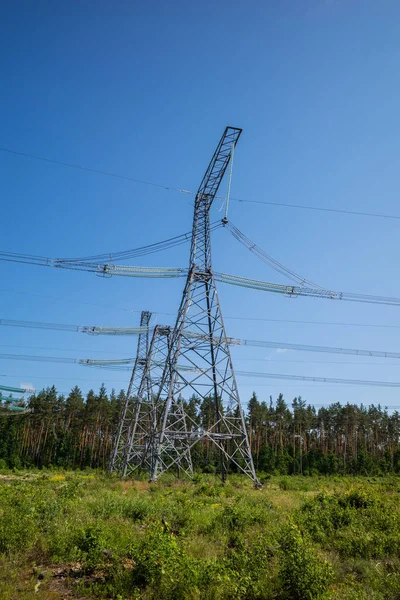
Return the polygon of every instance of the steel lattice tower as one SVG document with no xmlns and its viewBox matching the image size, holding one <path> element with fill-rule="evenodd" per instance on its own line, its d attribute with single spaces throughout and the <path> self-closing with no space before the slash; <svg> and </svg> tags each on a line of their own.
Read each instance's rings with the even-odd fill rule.
<svg viewBox="0 0 400 600">
<path fill-rule="evenodd" d="M 165 470 L 190 458 L 190 450 L 199 440 L 208 440 L 215 444 L 219 451 L 221 476 L 225 481 L 227 470 L 231 467 L 246 474 L 258 485 L 248 439 L 243 411 L 241 405 L 212 268 L 210 230 L 210 210 L 242 129 L 227 127 L 216 149 L 196 195 L 195 202 L 188 278 L 184 289 L 158 394 L 157 402 L 163 407 L 160 426 L 155 438 L 155 460 L 150 479 L 154 482 Z M 174 409 L 178 398 L 190 394 L 202 399 L 212 399 L 214 407 L 214 417 L 211 424 L 200 426 L 186 416 L 179 417 Z"/>
<path fill-rule="evenodd" d="M 151 313 L 144 310 L 141 314 L 140 326 L 143 327 L 143 331 L 139 334 L 136 357 L 132 373 L 127 392 L 126 400 L 121 413 L 118 429 L 110 461 L 109 468 L 110 472 L 115 471 L 120 473 L 125 477 L 130 460 L 129 456 L 132 450 L 137 427 L 139 423 L 140 409 L 140 403 L 139 399 L 143 393 L 144 378 L 149 348 L 149 325 L 151 317 Z"/>
<path fill-rule="evenodd" d="M 159 325 L 154 327 L 153 334 L 149 345 L 149 324 L 151 313 L 142 312 L 141 325 L 145 330 L 139 335 L 137 354 L 128 390 L 127 398 L 121 414 L 119 425 L 110 467 L 110 471 L 120 472 L 121 476 L 130 476 L 136 471 L 144 470 L 151 474 L 155 464 L 155 440 L 160 427 L 163 410 L 163 406 L 159 399 L 158 392 L 169 354 L 171 342 L 171 327 Z M 169 449 L 170 459 L 166 466 L 176 465 L 179 470 L 189 476 L 193 474 L 191 458 L 186 439 L 176 440 L 174 447 Z M 186 431 L 185 415 L 182 398 L 178 398 L 171 406 L 171 416 L 177 428 L 181 427 Z"/>
</svg>

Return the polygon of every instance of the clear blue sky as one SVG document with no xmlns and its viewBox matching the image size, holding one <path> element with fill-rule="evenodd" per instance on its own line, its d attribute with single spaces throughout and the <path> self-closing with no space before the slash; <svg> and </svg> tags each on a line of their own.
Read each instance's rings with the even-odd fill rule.
<svg viewBox="0 0 400 600">
<path fill-rule="evenodd" d="M 232 195 L 242 198 L 399 214 L 399 179 L 400 3 L 393 1 L 310 0 L 287 2 L 127 2 L 55 2 L 4 1 L 0 25 L 1 130 L 0 146 L 195 191 L 225 125 L 244 128 L 235 157 Z M 188 196 L 0 152 L 1 249 L 47 256 L 76 256 L 126 249 L 161 240 L 191 229 L 192 207 Z M 400 297 L 398 266 L 400 221 L 231 202 L 230 219 L 271 255 L 306 277 L 332 289 Z M 93 275 L 0 262 L 0 318 L 78 324 L 137 325 L 142 308 L 165 314 L 176 312 L 184 282 L 97 278 Z M 220 285 L 219 289 L 228 335 L 245 338 L 395 351 L 400 349 L 399 328 L 324 326 L 230 319 L 241 317 L 400 325 L 400 309 L 300 298 L 293 300 Z M 232 353 L 236 369 L 319 376 L 400 381 L 398 362 L 354 357 L 236 348 Z M 81 334 L 0 327 L 0 352 L 49 356 L 110 357 L 134 355 L 136 339 L 88 338 Z M 77 382 L 85 392 L 105 381 L 108 389 L 126 387 L 129 375 L 66 365 L 0 360 L 1 383 L 13 385 L 32 383 L 37 389 L 54 383 L 65 393 Z M 400 406 L 399 390 L 239 379 L 243 404 L 255 388 L 261 400 L 282 391 L 289 402 L 296 394 L 315 404 L 350 401 Z M 279 282 L 286 281 L 243 248 L 225 231 L 218 231 L 213 238 L 214 268 L 221 271 Z M 188 246 L 136 261 L 138 265 L 187 266 Z M 173 322 L 173 316 L 158 314 L 157 322 Z M 221 217 L 219 201 L 213 208 L 213 220 Z"/>
</svg>

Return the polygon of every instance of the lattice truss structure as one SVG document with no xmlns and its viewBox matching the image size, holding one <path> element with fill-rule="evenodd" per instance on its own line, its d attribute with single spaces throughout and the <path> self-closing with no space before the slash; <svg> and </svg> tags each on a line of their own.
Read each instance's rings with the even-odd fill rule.
<svg viewBox="0 0 400 600">
<path fill-rule="evenodd" d="M 159 398 L 165 397 L 163 404 L 164 412 L 160 430 L 156 439 L 156 457 L 151 479 L 156 480 L 171 464 L 170 450 L 174 439 L 186 439 L 188 451 L 201 440 L 208 440 L 216 445 L 219 451 L 221 476 L 225 479 L 227 471 L 231 467 L 246 474 L 258 484 L 251 455 L 243 411 L 241 405 L 212 268 L 210 225 L 210 209 L 241 133 L 240 129 L 227 127 L 216 149 L 196 195 L 192 231 L 189 271 L 172 336 L 171 346 L 159 393 Z M 177 427 L 171 414 L 171 408 L 178 397 L 194 396 L 211 399 L 214 405 L 214 415 L 209 423 L 200 425 L 186 416 L 188 428 L 186 432 Z"/>
<path fill-rule="evenodd" d="M 206 440 L 218 447 L 221 477 L 224 481 L 228 470 L 232 468 L 247 475 L 258 485 L 253 463 L 242 409 L 212 268 L 210 224 L 210 210 L 242 130 L 227 126 L 214 153 L 195 198 L 189 268 L 175 326 L 167 335 L 161 336 L 155 327 L 151 347 L 147 351 L 147 360 L 142 357 L 147 343 L 145 335 L 139 337 L 138 354 L 131 380 L 132 384 L 122 416 L 110 469 L 127 475 L 140 466 L 148 470 L 151 480 L 155 481 L 166 470 L 174 467 L 190 475 L 192 471 L 191 450 L 200 440 Z M 201 424 L 185 415 L 182 398 L 194 397 L 211 401 L 213 408 L 213 418 Z M 162 367 L 161 377 L 156 373 Z M 158 389 L 155 393 L 158 378 Z"/>
<path fill-rule="evenodd" d="M 171 344 L 171 326 L 156 325 L 153 330 L 153 334 L 149 344 L 149 325 L 151 313 L 142 311 L 141 320 L 141 327 L 144 331 L 139 336 L 136 361 L 133 369 L 126 400 L 121 416 L 114 450 L 110 464 L 110 470 L 118 472 L 123 476 L 130 476 L 136 471 L 145 471 L 150 474 L 154 471 L 156 442 L 158 433 L 160 431 L 164 400 L 159 391 L 167 361 Z M 165 465 L 165 469 L 175 465 L 178 470 L 191 477 L 193 471 L 190 454 L 187 450 L 188 445 L 186 439 L 175 436 L 173 442 L 167 450 L 168 456 Z M 174 425 L 175 430 L 187 431 L 182 397 L 178 397 L 172 404 L 169 414 L 169 419 Z"/>
<path fill-rule="evenodd" d="M 110 462 L 109 470 L 118 472 L 125 476 L 127 475 L 129 465 L 131 461 L 131 453 L 134 452 L 134 444 L 138 427 L 142 429 L 140 414 L 140 404 L 139 399 L 143 393 L 145 384 L 145 373 L 148 360 L 149 344 L 149 325 L 151 317 L 151 313 L 144 310 L 141 314 L 141 318 L 140 325 L 145 329 L 139 335 L 135 362 L 132 373 L 127 392 L 126 400 L 123 407 L 119 422 L 118 429 Z"/>
</svg>

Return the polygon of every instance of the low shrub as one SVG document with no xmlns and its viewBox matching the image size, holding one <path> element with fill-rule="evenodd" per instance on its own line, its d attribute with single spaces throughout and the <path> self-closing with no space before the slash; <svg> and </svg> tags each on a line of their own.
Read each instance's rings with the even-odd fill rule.
<svg viewBox="0 0 400 600">
<path fill-rule="evenodd" d="M 281 548 L 281 559 L 279 573 L 281 588 L 281 592 L 280 597 L 284 600 L 321 600 L 327 596 L 330 584 L 333 579 L 333 569 L 329 562 L 320 558 L 302 536 L 297 526 L 291 524 L 285 528 L 280 540 Z"/>
</svg>

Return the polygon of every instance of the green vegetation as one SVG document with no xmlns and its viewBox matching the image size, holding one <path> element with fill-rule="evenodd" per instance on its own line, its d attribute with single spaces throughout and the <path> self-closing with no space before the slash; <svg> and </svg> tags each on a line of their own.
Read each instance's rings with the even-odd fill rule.
<svg viewBox="0 0 400 600">
<path fill-rule="evenodd" d="M 283 600 L 397 600 L 400 596 L 400 481 L 394 477 L 359 478 L 345 477 L 272 477 L 260 492 L 246 479 L 233 474 L 224 487 L 211 475 L 197 475 L 194 482 L 179 482 L 168 476 L 158 484 L 149 484 L 145 481 L 120 481 L 94 472 L 36 471 L 27 472 L 1 470 L 0 475 L 0 598 L 6 600 L 35 597 L 52 600 L 64 598 L 90 598 L 188 600 L 272 599 Z"/>
<path fill-rule="evenodd" d="M 170 473 L 158 484 L 149 485 L 146 480 L 132 482 L 103 477 L 100 470 L 107 467 L 125 391 L 108 395 L 103 385 L 97 394 L 91 390 L 85 399 L 77 386 L 64 398 L 53 386 L 28 399 L 29 414 L 16 416 L 0 415 L 0 600 L 39 598 L 54 600 L 68 598 L 112 598 L 116 600 L 186 600 L 400 600 L 400 479 L 400 414 L 379 407 L 334 404 L 316 410 L 297 397 L 288 405 L 281 394 L 276 401 L 259 401 L 255 395 L 250 399 L 246 418 L 254 462 L 265 489 L 256 492 L 250 481 L 234 473 L 223 487 L 215 477 L 219 459 L 214 446 L 203 440 L 193 458 L 196 474 L 193 482 L 177 482 Z M 212 398 L 192 398 L 186 402 L 186 410 L 197 424 L 207 426 L 214 407 Z"/>
<path fill-rule="evenodd" d="M 289 405 L 280 394 L 277 400 L 261 401 L 253 394 L 249 402 L 246 417 L 250 443 L 256 469 L 261 474 L 277 474 L 334 475 L 338 474 L 369 475 L 400 473 L 400 414 L 396 411 L 390 413 L 379 405 L 363 406 L 335 403 L 317 410 L 299 397 L 294 398 Z M 102 385 L 97 394 L 91 389 L 85 399 L 78 387 L 73 388 L 67 397 L 60 395 L 54 387 L 48 388 L 29 398 L 28 405 L 32 412 L 25 415 L 0 415 L 0 463 L 9 468 L 49 467 L 54 466 L 66 469 L 107 468 L 121 409 L 126 397 L 123 389 L 117 395 L 113 389 L 109 395 Z M 208 398 L 200 399 L 193 397 L 186 401 L 186 412 L 199 426 L 207 428 L 215 412 L 214 399 Z M 219 454 L 215 446 L 204 439 L 193 457 L 195 470 L 213 474 L 218 467 Z"/>
</svg>

